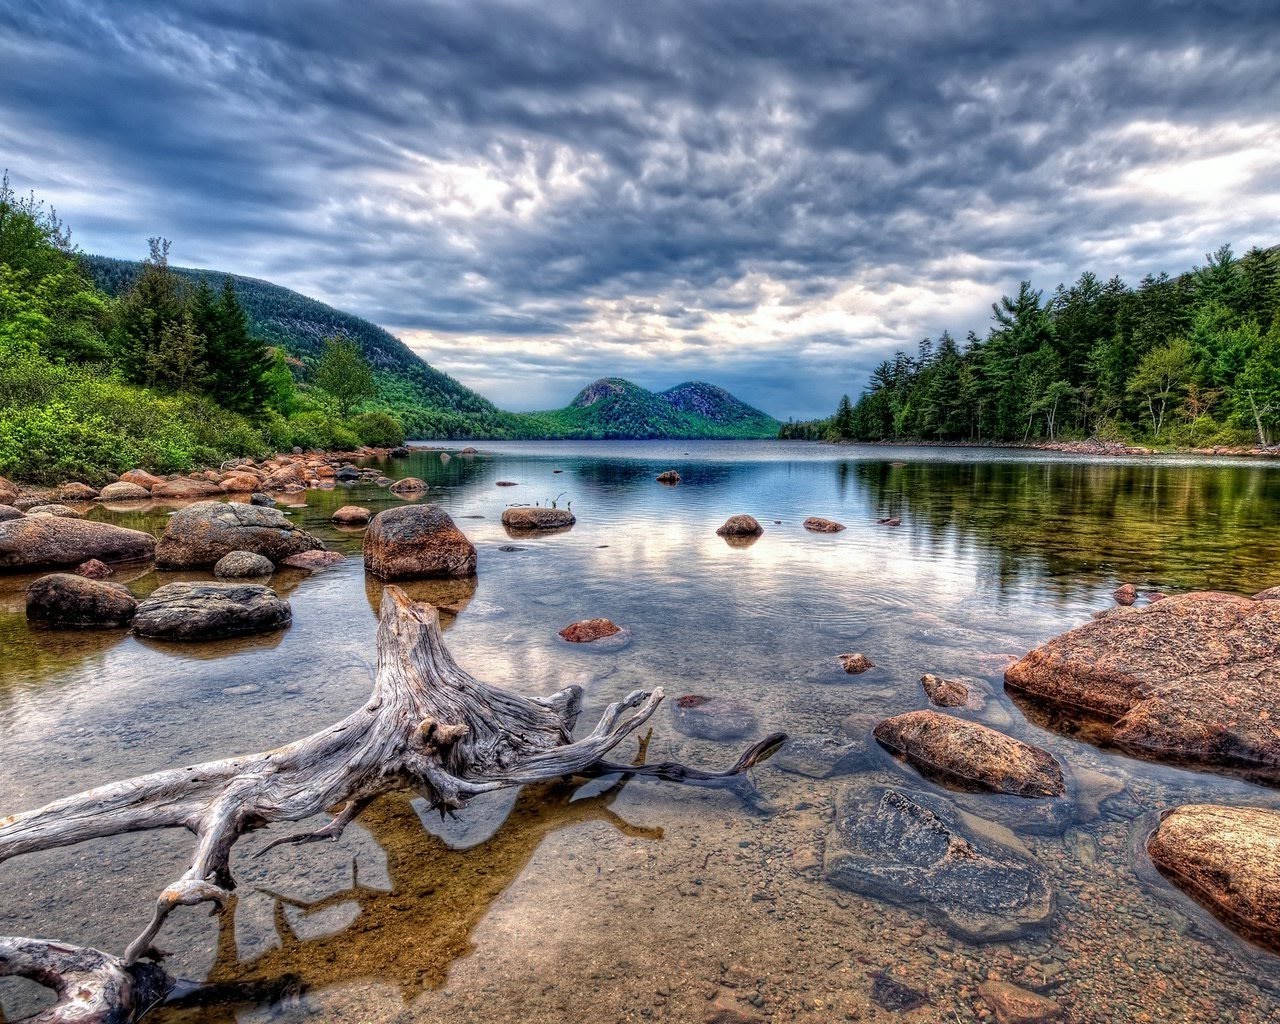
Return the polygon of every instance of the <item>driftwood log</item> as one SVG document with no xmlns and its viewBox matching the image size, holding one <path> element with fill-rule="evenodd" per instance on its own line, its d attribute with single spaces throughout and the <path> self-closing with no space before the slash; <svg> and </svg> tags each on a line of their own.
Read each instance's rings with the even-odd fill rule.
<svg viewBox="0 0 1280 1024">
<path fill-rule="evenodd" d="M 190 867 L 160 893 L 150 922 L 120 957 L 41 940 L 0 939 L 0 974 L 22 975 L 55 989 L 61 998 L 42 1020 L 110 1021 L 135 1019 L 151 989 L 137 983 L 139 961 L 153 956 L 152 942 L 174 908 L 209 902 L 222 909 L 236 886 L 229 867 L 232 847 L 242 835 L 277 822 L 302 820 L 326 811 L 334 816 L 315 831 L 281 837 L 263 848 L 337 838 L 372 800 L 392 790 L 412 788 L 443 814 L 456 812 L 478 794 L 568 777 L 624 774 L 706 786 L 726 786 L 750 800 L 756 792 L 746 772 L 776 751 L 787 737 L 774 733 L 751 747 L 726 771 L 706 771 L 675 763 L 632 765 L 610 762 L 605 755 L 650 718 L 663 698 L 663 690 L 637 691 L 608 706 L 596 728 L 575 742 L 571 735 L 582 705 L 582 689 L 574 685 L 537 700 L 481 683 L 458 666 L 444 646 L 436 610 L 390 585 L 384 592 L 379 619 L 375 687 L 367 704 L 337 724 L 275 750 L 163 771 L 98 787 L 27 812 L 0 819 L 0 860 L 117 834 L 172 827 L 186 828 L 197 838 Z M 103 1013 L 67 1012 L 81 990 L 98 992 Z M 79 987 L 71 980 L 87 973 L 97 982 Z"/>
</svg>

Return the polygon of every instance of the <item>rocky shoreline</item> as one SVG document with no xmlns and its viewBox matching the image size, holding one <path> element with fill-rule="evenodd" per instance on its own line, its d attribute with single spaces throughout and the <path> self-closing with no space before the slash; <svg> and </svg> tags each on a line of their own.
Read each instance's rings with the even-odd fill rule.
<svg viewBox="0 0 1280 1024">
<path fill-rule="evenodd" d="M 1093 457 L 1209 456 L 1246 457 L 1280 459 L 1280 446 L 1265 448 L 1253 446 L 1227 446 L 1155 448 L 1095 439 L 1088 440 L 1019 442 L 1009 441 L 980 441 L 878 440 L 858 441 L 848 440 L 824 441 L 819 443 L 845 446 L 944 448 L 973 449 L 1004 449 L 1024 451 L 1037 451 Z"/>
</svg>

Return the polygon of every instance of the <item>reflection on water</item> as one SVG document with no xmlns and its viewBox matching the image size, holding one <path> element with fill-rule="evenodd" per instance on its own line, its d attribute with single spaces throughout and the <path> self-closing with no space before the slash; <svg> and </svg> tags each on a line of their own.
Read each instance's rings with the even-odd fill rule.
<svg viewBox="0 0 1280 1024">
<path fill-rule="evenodd" d="M 1244 781 L 1145 763 L 1041 726 L 1002 691 L 1006 660 L 1106 606 L 1119 581 L 1154 590 L 1219 589 L 1249 593 L 1280 583 L 1280 470 L 1260 463 L 1085 462 L 1019 454 L 715 442 L 508 443 L 471 460 L 421 454 L 385 467 L 389 476 L 421 476 L 480 550 L 476 581 L 411 584 L 412 595 L 445 607 L 450 648 L 472 674 L 533 695 L 576 681 L 587 688 L 586 728 L 605 704 L 640 686 L 731 699 L 753 711 L 759 736 L 778 729 L 853 743 L 836 776 L 780 759 L 755 772 L 774 813 L 757 815 L 728 795 L 634 781 L 618 788 L 540 787 L 451 821 L 423 823 L 406 796 L 380 800 L 340 842 L 253 855 L 271 836 L 247 838 L 237 854 L 238 904 L 221 919 L 178 913 L 163 937 L 173 973 L 208 984 L 154 1014 L 154 1020 L 255 1020 L 320 1013 L 325 1020 L 703 1020 L 725 1004 L 753 1020 L 898 1019 L 880 1003 L 888 978 L 929 998 L 911 1020 L 978 1020 L 977 984 L 1000 977 L 1050 995 L 1077 1020 L 1273 1020 L 1278 961 L 1237 941 L 1143 865 L 1140 841 L 1155 811 L 1191 799 L 1280 805 L 1277 792 Z M 20 809 L 123 775 L 277 745 L 330 723 L 366 699 L 381 585 L 362 571 L 361 531 L 331 527 L 328 516 L 345 503 L 377 509 L 402 504 L 386 490 L 339 486 L 307 492 L 291 515 L 349 558 L 322 573 L 279 572 L 270 584 L 293 602 L 294 624 L 279 634 L 204 645 L 144 643 L 123 632 L 29 631 L 21 609 L 26 577 L 0 577 L 0 753 L 6 784 L 0 810 Z M 1020 846 L 1047 871 L 1057 908 L 1050 926 L 1011 942 L 977 945 L 952 936 L 924 911 L 834 889 L 821 878 L 822 845 L 838 789 L 886 785 L 951 801 L 969 824 Z M 155 833 L 18 859 L 0 866 L 0 932 L 52 936 L 118 950 L 146 922 L 157 880 L 181 874 L 190 839 Z M 982 699 L 960 713 L 1049 749 L 1067 764 L 1070 798 L 1047 808 L 942 788 L 878 749 L 868 735 L 880 718 L 926 705 L 918 679 L 926 672 L 970 677 Z M 683 736 L 666 706 L 654 716 L 649 756 L 723 766 L 746 741 L 716 742 Z M 544 504 L 570 501 L 579 522 L 566 533 L 509 535 L 499 520 L 507 503 Z M 563 644 L 555 633 L 570 622 L 604 615 L 632 635 L 623 649 Z M 91 511 L 92 515 L 159 533 L 173 505 Z M 738 512 L 754 514 L 766 531 L 749 546 L 727 545 L 714 529 Z M 121 574 L 141 596 L 164 582 L 207 574 Z M 802 530 L 807 515 L 835 517 L 849 528 L 832 536 Z M 835 656 L 862 650 L 878 667 L 848 677 Z M 0 1008 L 31 1007 L 26 990 L 0 987 Z M 670 488 L 653 479 L 673 467 L 683 482 Z"/>
</svg>

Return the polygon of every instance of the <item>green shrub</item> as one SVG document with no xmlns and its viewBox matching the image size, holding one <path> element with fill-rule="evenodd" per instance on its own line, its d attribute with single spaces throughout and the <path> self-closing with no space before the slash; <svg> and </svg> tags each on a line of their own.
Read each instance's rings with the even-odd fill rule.
<svg viewBox="0 0 1280 1024">
<path fill-rule="evenodd" d="M 350 422 L 350 426 L 362 444 L 377 447 L 397 447 L 405 442 L 405 430 L 398 420 L 386 413 L 380 412 L 367 412 L 354 417 Z"/>
</svg>

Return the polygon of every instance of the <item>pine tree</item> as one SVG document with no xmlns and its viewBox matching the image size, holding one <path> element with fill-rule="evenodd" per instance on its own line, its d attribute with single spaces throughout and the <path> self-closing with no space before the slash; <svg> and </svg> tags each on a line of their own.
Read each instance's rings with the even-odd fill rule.
<svg viewBox="0 0 1280 1024">
<path fill-rule="evenodd" d="M 152 237 L 149 241 L 150 252 L 137 279 L 119 303 L 113 337 L 126 375 L 131 381 L 147 384 L 153 383 L 154 367 L 165 361 L 157 355 L 164 345 L 167 325 L 179 325 L 187 313 L 186 295 L 181 281 L 168 267 L 169 240 Z"/>
<path fill-rule="evenodd" d="M 192 316 L 197 328 L 206 338 L 209 376 L 208 389 L 212 398 L 225 408 L 248 414 L 258 413 L 263 407 L 271 389 L 266 377 L 274 363 L 263 344 L 251 335 L 247 317 L 239 302 L 231 277 L 226 277 L 219 297 L 215 300 L 212 290 L 202 279 L 192 300 Z"/>
</svg>

